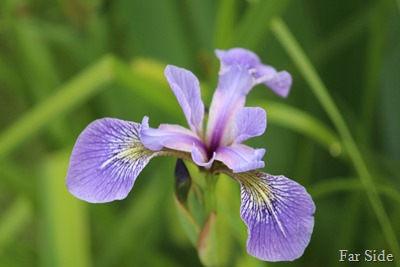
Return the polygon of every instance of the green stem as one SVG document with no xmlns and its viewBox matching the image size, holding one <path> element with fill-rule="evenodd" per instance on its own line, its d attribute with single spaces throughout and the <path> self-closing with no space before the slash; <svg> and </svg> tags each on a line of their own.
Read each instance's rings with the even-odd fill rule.
<svg viewBox="0 0 400 267">
<path fill-rule="evenodd" d="M 329 94 L 327 89 L 317 74 L 310 61 L 285 24 L 280 18 L 274 18 L 271 24 L 272 31 L 294 62 L 313 92 L 332 121 L 340 136 L 344 146 L 348 153 L 350 159 L 364 187 L 366 193 L 380 224 L 386 239 L 393 253 L 400 258 L 400 249 L 393 229 L 373 181 L 372 177 L 356 144 L 346 124 L 337 107 Z M 400 266 L 400 261 L 398 261 L 396 266 Z"/>
<path fill-rule="evenodd" d="M 206 177 L 206 187 L 204 192 L 205 208 L 205 217 L 206 219 L 201 229 L 197 243 L 197 249 L 200 260 L 204 266 L 209 267 L 214 267 L 219 266 L 218 253 L 217 227 L 216 198 L 215 190 L 216 188 L 216 184 L 218 180 L 218 176 L 212 175 L 214 174 L 207 173 L 205 179 Z"/>
<path fill-rule="evenodd" d="M 206 218 L 209 216 L 211 212 L 216 212 L 217 207 L 215 190 L 218 179 L 218 176 L 211 174 L 206 174 L 206 186 L 204 194 L 205 204 L 205 212 Z"/>
</svg>

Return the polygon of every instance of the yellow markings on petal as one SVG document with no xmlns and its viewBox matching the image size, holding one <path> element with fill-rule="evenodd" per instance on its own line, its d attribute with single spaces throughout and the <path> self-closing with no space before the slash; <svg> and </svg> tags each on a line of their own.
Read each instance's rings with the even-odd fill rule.
<svg viewBox="0 0 400 267">
<path fill-rule="evenodd" d="M 285 229 L 280 221 L 278 214 L 279 210 L 276 205 L 278 202 L 282 202 L 282 198 L 274 192 L 268 182 L 270 175 L 256 170 L 246 172 L 238 173 L 232 173 L 232 171 L 224 168 L 219 171 L 232 177 L 240 183 L 242 187 L 242 206 L 246 205 L 254 214 L 257 221 L 264 221 L 268 219 L 268 214 L 272 216 L 284 236 L 286 237 Z M 243 194 L 247 194 L 248 198 L 247 203 L 243 203 Z"/>
<path fill-rule="evenodd" d="M 113 163 L 117 161 L 128 162 L 134 162 L 139 161 L 143 158 L 147 158 L 155 156 L 156 152 L 150 150 L 145 147 L 138 141 L 134 141 L 132 142 L 128 142 L 125 147 L 123 147 L 114 155 L 105 161 L 100 167 L 100 169 L 105 169 L 108 165 Z"/>
</svg>

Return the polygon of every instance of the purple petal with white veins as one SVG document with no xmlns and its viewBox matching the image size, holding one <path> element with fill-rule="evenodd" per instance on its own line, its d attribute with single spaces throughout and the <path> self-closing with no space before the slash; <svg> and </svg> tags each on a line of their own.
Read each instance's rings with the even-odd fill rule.
<svg viewBox="0 0 400 267">
<path fill-rule="evenodd" d="M 217 89 L 214 94 L 210 108 L 209 116 L 206 135 L 206 141 L 211 151 L 215 150 L 219 146 L 223 146 L 234 141 L 232 139 L 233 124 L 236 113 L 244 106 L 247 93 L 251 90 L 253 77 L 244 67 L 237 65 L 233 65 L 224 73 L 220 75 Z"/>
<path fill-rule="evenodd" d="M 237 114 L 235 119 L 234 126 L 233 134 L 235 139 L 233 143 L 240 143 L 253 137 L 262 135 L 265 131 L 266 127 L 266 113 L 264 109 L 257 107 L 243 107 Z"/>
<path fill-rule="evenodd" d="M 227 147 L 219 147 L 216 152 L 216 159 L 222 162 L 235 173 L 241 172 L 245 172 L 247 171 L 264 167 L 265 163 L 262 161 L 262 157 L 263 157 L 265 153 L 265 149 L 255 149 L 251 147 L 241 144 L 234 144 Z"/>
<path fill-rule="evenodd" d="M 259 259 L 269 261 L 291 261 L 300 257 L 309 243 L 313 229 L 314 223 L 315 204 L 312 199 L 303 186 L 283 176 L 274 176 L 257 171 L 235 174 L 229 174 L 241 183 L 241 209 L 240 213 L 241 217 L 248 227 L 248 232 L 247 249 L 248 253 Z"/>
<path fill-rule="evenodd" d="M 70 161 L 66 182 L 68 188 L 71 193 L 78 198 L 90 202 L 97 203 L 108 202 L 125 198 L 132 188 L 136 178 L 151 158 L 161 154 L 161 152 L 154 152 L 149 150 L 142 145 L 138 136 L 141 126 L 140 124 L 111 118 L 104 118 L 95 121 L 88 125 L 80 135 L 77 140 L 73 149 Z"/>
<path fill-rule="evenodd" d="M 201 137 L 203 129 L 204 105 L 201 97 L 200 88 L 198 79 L 189 71 L 182 68 L 177 67 L 170 65 L 168 65 L 165 70 L 165 76 L 168 81 L 170 86 L 176 97 L 184 113 L 190 127 L 192 131 L 196 132 Z"/>
<path fill-rule="evenodd" d="M 202 151 L 202 153 L 206 154 L 206 147 L 196 134 L 190 130 L 178 125 L 165 124 L 161 124 L 157 129 L 150 128 L 148 124 L 148 117 L 144 117 L 142 123 L 142 127 L 140 133 L 140 140 L 145 147 L 151 150 L 155 151 L 160 150 L 165 147 L 175 150 L 187 152 L 191 152 L 194 144 Z"/>
</svg>

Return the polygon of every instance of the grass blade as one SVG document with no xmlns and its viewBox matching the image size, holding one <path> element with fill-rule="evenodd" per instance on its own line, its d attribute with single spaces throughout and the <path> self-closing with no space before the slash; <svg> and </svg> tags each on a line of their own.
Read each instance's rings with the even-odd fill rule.
<svg viewBox="0 0 400 267">
<path fill-rule="evenodd" d="M 328 90 L 322 82 L 313 66 L 300 46 L 283 21 L 279 18 L 275 18 L 271 24 L 273 33 L 292 59 L 322 106 L 332 121 L 339 134 L 344 146 L 366 192 L 369 200 L 380 224 L 385 237 L 395 257 L 400 258 L 400 248 L 393 228 L 378 193 L 372 177 L 362 156 L 339 110 L 329 94 Z M 400 261 L 397 261 L 397 266 L 400 266 Z"/>
<path fill-rule="evenodd" d="M 44 169 L 41 181 L 41 198 L 39 199 L 43 208 L 43 231 L 45 238 L 42 254 L 43 266 L 73 267 L 90 267 L 91 264 L 89 221 L 85 203 L 75 198 L 66 190 L 65 179 L 56 179 L 65 176 L 67 171 L 70 152 L 53 155 L 49 160 L 45 162 Z"/>
</svg>

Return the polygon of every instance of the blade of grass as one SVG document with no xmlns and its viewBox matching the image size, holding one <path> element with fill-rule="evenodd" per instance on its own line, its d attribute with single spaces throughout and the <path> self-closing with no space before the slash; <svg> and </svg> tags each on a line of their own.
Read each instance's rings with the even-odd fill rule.
<svg viewBox="0 0 400 267">
<path fill-rule="evenodd" d="M 339 52 L 341 51 L 350 43 L 361 36 L 367 26 L 369 20 L 373 13 L 374 9 L 377 5 L 372 5 L 359 11 L 348 20 L 343 22 L 342 21 L 342 26 L 325 38 L 316 44 L 312 51 L 312 57 L 317 65 L 335 56 Z"/>
<path fill-rule="evenodd" d="M 315 198 L 320 198 L 343 192 L 364 191 L 364 186 L 358 178 L 354 177 L 347 177 L 345 178 L 335 178 L 312 185 L 309 185 L 307 189 L 311 195 Z M 394 188 L 389 186 L 383 185 L 377 185 L 377 190 L 381 195 L 400 203 L 400 192 Z"/>
<path fill-rule="evenodd" d="M 378 6 L 375 6 L 375 11 L 370 18 L 369 25 L 369 36 L 366 54 L 366 64 L 364 86 L 364 93 L 362 96 L 362 104 L 361 123 L 362 129 L 359 130 L 360 134 L 359 135 L 366 144 L 370 142 L 373 127 L 374 125 L 374 116 L 376 109 L 376 105 L 379 98 L 379 93 L 381 88 L 380 83 L 382 72 L 383 61 L 385 49 L 385 44 L 387 40 L 387 32 L 382 30 L 387 28 L 388 16 L 387 17 L 388 7 L 387 5 L 388 1 L 381 1 Z"/>
<path fill-rule="evenodd" d="M 185 36 L 190 36 L 190 38 L 185 38 L 185 41 L 189 47 L 192 51 L 192 54 L 198 53 L 198 48 L 209 50 L 213 49 L 213 45 L 212 40 L 210 37 L 214 30 L 214 17 L 216 1 L 205 1 L 190 0 L 177 3 L 176 6 L 179 6 L 178 13 L 179 11 L 179 20 L 180 22 L 184 21 Z"/>
<path fill-rule="evenodd" d="M 98 62 L 93 65 L 66 84 L 62 86 L 51 96 L 39 104 L 23 116 L 12 125 L 0 134 L 0 160 L 3 158 L 24 141 L 36 133 L 48 123 L 85 100 L 101 89 L 100 86 L 106 84 L 111 78 L 111 69 L 113 60 L 110 56 L 106 56 Z"/>
<path fill-rule="evenodd" d="M 130 88 L 134 89 L 138 96 L 147 100 L 152 104 L 163 109 L 168 113 L 175 114 L 179 107 L 173 104 L 173 94 L 168 91 L 154 94 L 154 88 L 160 87 L 160 78 L 154 79 L 154 75 L 151 70 L 155 66 L 150 63 L 150 67 L 146 68 L 143 67 L 143 61 L 140 65 L 145 71 L 145 73 L 134 64 L 130 67 L 110 55 L 104 57 L 86 69 L 64 85 L 59 88 L 50 96 L 24 115 L 12 125 L 0 134 L 0 160 L 5 157 L 10 153 L 19 145 L 42 129 L 50 122 L 71 110 L 98 93 L 113 81 L 118 82 Z"/>
<path fill-rule="evenodd" d="M 228 48 L 231 46 L 233 37 L 232 35 L 234 24 L 234 19 L 235 19 L 237 0 L 221 0 L 218 8 L 218 12 L 216 20 L 214 39 L 214 47 L 220 49 Z"/>
<path fill-rule="evenodd" d="M 43 173 L 41 176 L 40 193 L 41 192 L 39 201 L 42 207 L 43 215 L 43 219 L 42 230 L 45 237 L 42 248 L 42 266 L 47 267 L 55 266 L 62 267 L 68 267 L 72 266 L 79 267 L 88 267 L 92 266 L 91 262 L 90 243 L 89 221 L 86 203 L 75 198 L 66 190 L 65 179 L 57 179 L 57 177 L 64 177 L 67 171 L 70 152 L 52 155 L 44 164 Z"/>
<path fill-rule="evenodd" d="M 252 105 L 261 107 L 267 110 L 267 122 L 287 128 L 307 136 L 324 147 L 334 156 L 343 155 L 344 151 L 339 138 L 335 133 L 321 122 L 305 112 L 290 106 L 284 104 L 272 102 L 260 101 L 253 104 Z"/>
<path fill-rule="evenodd" d="M 278 40 L 297 66 L 298 70 L 302 74 L 304 78 L 332 121 L 339 134 L 344 146 L 366 192 L 369 200 L 379 222 L 386 239 L 395 257 L 400 258 L 400 248 L 394 231 L 379 195 L 369 170 L 345 122 L 336 105 L 329 94 L 328 90 L 322 82 L 310 61 L 296 40 L 283 21 L 279 18 L 275 18 L 271 24 L 272 30 Z M 400 260 L 395 263 L 400 267 Z"/>
<path fill-rule="evenodd" d="M 237 26 L 236 33 L 234 37 L 234 44 L 243 47 L 250 49 L 254 49 L 254 48 L 260 40 L 260 36 L 265 36 L 266 31 L 268 31 L 270 27 L 265 27 L 265 25 L 269 25 L 270 21 L 274 16 L 278 16 L 282 13 L 289 2 L 288 0 L 271 0 L 267 1 L 257 1 L 256 3 L 252 3 L 250 7 L 246 11 L 243 18 Z"/>
<path fill-rule="evenodd" d="M 51 90 L 58 84 L 59 80 L 55 65 L 49 51 L 50 51 L 48 45 L 44 41 L 41 35 L 40 29 L 35 20 L 27 19 L 21 19 L 15 21 L 13 25 L 15 44 L 17 50 L 16 55 L 23 72 L 24 77 L 28 80 L 28 86 L 32 89 L 30 90 L 36 102 L 48 95 Z"/>
<path fill-rule="evenodd" d="M 3 212 L 2 217 L 0 223 L 0 254 L 6 244 L 10 241 L 15 238 L 17 234 L 21 231 L 32 218 L 33 212 L 32 214 L 32 209 L 31 204 L 25 197 L 21 196 L 17 198 L 5 212 Z"/>
</svg>

